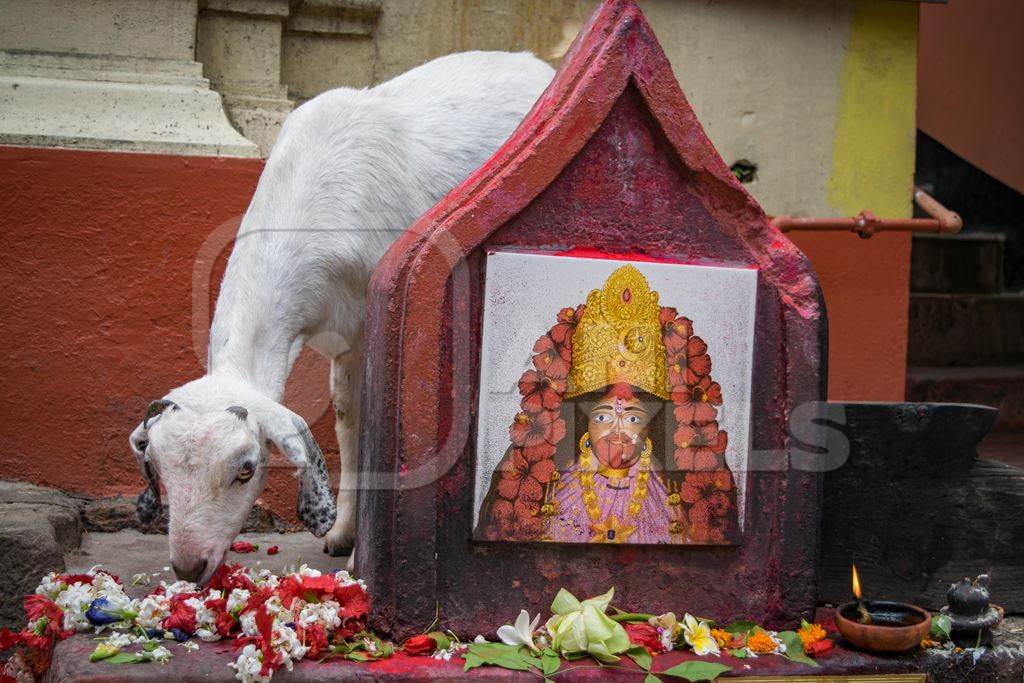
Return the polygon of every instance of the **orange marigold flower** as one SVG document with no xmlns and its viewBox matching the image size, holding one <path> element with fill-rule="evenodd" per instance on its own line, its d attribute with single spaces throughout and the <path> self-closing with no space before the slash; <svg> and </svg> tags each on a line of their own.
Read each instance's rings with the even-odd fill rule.
<svg viewBox="0 0 1024 683">
<path fill-rule="evenodd" d="M 764 632 L 758 632 L 750 635 L 747 640 L 747 647 L 756 654 L 760 655 L 773 653 L 776 649 L 776 643 L 771 636 Z"/>
<path fill-rule="evenodd" d="M 720 648 L 731 646 L 733 639 L 733 635 L 723 629 L 718 629 L 716 628 L 711 630 L 711 634 Z"/>
<path fill-rule="evenodd" d="M 824 629 L 818 623 L 810 623 L 801 627 L 797 632 L 805 648 L 816 642 L 823 640 L 827 635 Z"/>
</svg>

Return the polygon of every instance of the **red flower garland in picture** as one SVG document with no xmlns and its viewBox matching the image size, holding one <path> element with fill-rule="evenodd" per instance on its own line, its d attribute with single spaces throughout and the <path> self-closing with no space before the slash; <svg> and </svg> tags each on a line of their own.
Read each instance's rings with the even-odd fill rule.
<svg viewBox="0 0 1024 683">
<path fill-rule="evenodd" d="M 717 422 L 718 407 L 723 401 L 720 385 L 711 379 L 712 362 L 705 341 L 694 335 L 692 322 L 670 307 L 659 308 L 676 428 L 673 435 L 674 464 L 683 475 L 679 495 L 687 520 L 686 536 L 690 544 L 711 544 L 728 542 L 731 515 L 735 515 L 736 495 L 734 479 L 724 460 L 729 437 Z M 538 339 L 533 348 L 533 368 L 524 372 L 519 381 L 520 409 L 509 428 L 511 447 L 498 468 L 500 474 L 491 511 L 491 523 L 487 528 L 487 536 L 495 540 L 535 540 L 542 535 L 542 520 L 540 512 L 545 487 L 555 469 L 554 456 L 568 429 L 561 412 L 572 356 L 572 337 L 586 305 L 560 310 L 556 325 Z"/>
</svg>

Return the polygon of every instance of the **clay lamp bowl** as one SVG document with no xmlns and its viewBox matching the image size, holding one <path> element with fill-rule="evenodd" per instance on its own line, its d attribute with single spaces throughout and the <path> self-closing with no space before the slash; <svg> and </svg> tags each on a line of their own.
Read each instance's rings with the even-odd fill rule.
<svg viewBox="0 0 1024 683">
<path fill-rule="evenodd" d="M 919 645 L 922 639 L 929 635 L 931 626 L 931 615 L 925 610 L 919 607 L 903 603 L 887 601 L 850 601 L 842 605 L 836 610 L 835 617 L 836 625 L 842 636 L 859 648 L 874 652 L 902 652 Z"/>
</svg>

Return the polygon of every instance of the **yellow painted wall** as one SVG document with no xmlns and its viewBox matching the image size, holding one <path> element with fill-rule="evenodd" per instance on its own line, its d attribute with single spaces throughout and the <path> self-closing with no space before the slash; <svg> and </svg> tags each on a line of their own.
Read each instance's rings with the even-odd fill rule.
<svg viewBox="0 0 1024 683">
<path fill-rule="evenodd" d="M 914 166 L 916 71 L 917 4 L 878 0 L 859 0 L 854 14 L 850 42 L 843 62 L 832 156 L 827 185 L 827 201 L 837 214 L 852 215 L 867 207 L 881 217 L 903 217 L 910 216 Z M 824 290 L 830 318 L 830 397 L 851 400 L 901 400 L 904 394 L 909 286 L 910 233 L 881 234 L 865 240 L 852 234 L 813 235 L 800 232 L 793 237 L 815 265 Z"/>
</svg>

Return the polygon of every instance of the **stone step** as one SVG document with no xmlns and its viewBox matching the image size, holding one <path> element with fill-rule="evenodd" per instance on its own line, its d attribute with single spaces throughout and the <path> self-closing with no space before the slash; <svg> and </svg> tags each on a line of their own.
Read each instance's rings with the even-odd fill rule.
<svg viewBox="0 0 1024 683">
<path fill-rule="evenodd" d="M 914 293 L 910 296 L 908 343 L 908 365 L 925 366 L 974 366 L 1024 364 L 1024 293 L 974 294 Z"/>
<path fill-rule="evenodd" d="M 999 409 L 999 414 L 993 427 L 993 432 L 1024 432 L 1024 365 L 1007 366 L 959 367 L 909 367 L 907 371 L 906 390 L 906 400 L 918 402 L 971 403 L 993 406 Z"/>
<path fill-rule="evenodd" d="M 1004 286 L 1003 272 L 1005 243 L 1006 237 L 1003 233 L 973 232 L 950 235 L 917 235 L 913 237 L 910 288 L 912 292 L 977 293 L 994 293 L 1002 291 Z"/>
</svg>

